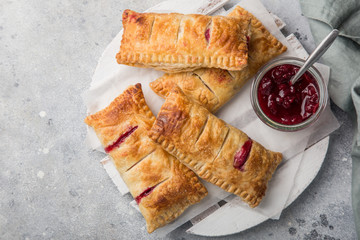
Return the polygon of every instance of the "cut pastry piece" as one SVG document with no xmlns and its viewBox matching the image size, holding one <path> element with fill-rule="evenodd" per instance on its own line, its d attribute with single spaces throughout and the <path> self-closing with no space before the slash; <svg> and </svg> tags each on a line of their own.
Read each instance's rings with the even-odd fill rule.
<svg viewBox="0 0 360 240">
<path fill-rule="evenodd" d="M 171 92 L 166 99 L 150 132 L 150 137 L 159 144 L 167 151 L 172 154 L 183 163 L 193 170 L 197 175 L 229 192 L 233 193 L 239 196 L 252 207 L 256 207 L 258 205 L 265 194 L 267 184 L 278 165 L 282 159 L 282 154 L 268 150 L 255 141 L 250 139 L 246 134 L 211 114 L 208 110 L 187 98 L 181 90 L 176 87 Z"/>
<path fill-rule="evenodd" d="M 105 150 L 112 158 L 116 167 L 139 206 L 141 212 L 146 220 L 148 232 L 152 232 L 156 229 L 168 223 L 177 217 L 187 208 L 191 205 L 198 202 L 207 195 L 207 191 L 197 177 L 192 171 L 182 164 L 174 157 L 165 151 L 148 137 L 148 132 L 156 119 L 146 104 L 141 88 L 141 84 L 136 84 L 135 86 L 131 86 L 120 95 L 106 108 L 94 114 L 87 117 L 85 121 L 89 126 L 93 127 Z"/>
<path fill-rule="evenodd" d="M 164 98 L 171 90 L 175 85 L 179 86 L 186 95 L 196 102 L 202 105 L 212 112 L 216 111 L 235 95 L 246 82 L 265 64 L 270 60 L 275 57 L 286 51 L 286 47 L 273 36 L 266 29 L 261 22 L 250 13 L 238 6 L 228 15 L 235 18 L 239 17 L 251 19 L 249 46 L 249 53 L 248 66 L 240 71 L 230 71 L 219 69 L 200 69 L 193 72 L 170 74 L 166 74 L 160 78 L 151 83 L 150 86 L 155 93 Z"/>
<path fill-rule="evenodd" d="M 124 30 L 121 43 L 120 50 L 116 56 L 118 64 L 123 64 L 140 67 L 150 67 L 169 72 L 178 72 L 189 71 L 201 68 L 219 68 L 231 70 L 240 70 L 247 65 L 247 43 L 250 20 L 246 17 L 233 18 L 221 16 L 210 16 L 194 14 L 186 15 L 175 13 L 166 14 L 152 13 L 139 13 L 129 10 L 125 10 L 123 14 L 123 24 Z"/>
</svg>

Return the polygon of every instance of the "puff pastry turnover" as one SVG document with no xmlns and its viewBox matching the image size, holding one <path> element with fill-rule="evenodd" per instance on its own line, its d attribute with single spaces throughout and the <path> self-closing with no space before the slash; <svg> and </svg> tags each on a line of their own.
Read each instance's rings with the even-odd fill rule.
<svg viewBox="0 0 360 240">
<path fill-rule="evenodd" d="M 286 47 L 273 36 L 266 29 L 261 22 L 250 13 L 238 6 L 228 15 L 235 18 L 240 17 L 250 19 L 251 23 L 250 27 L 249 52 L 248 66 L 240 71 L 230 71 L 219 69 L 200 69 L 193 72 L 170 74 L 166 74 L 160 78 L 151 83 L 150 86 L 155 93 L 164 98 L 175 85 L 179 86 L 186 95 L 196 102 L 206 107 L 209 111 L 214 112 L 222 106 L 237 93 L 244 84 L 266 63 L 273 58 L 286 51 Z"/>
<path fill-rule="evenodd" d="M 131 86 L 119 96 L 106 108 L 86 118 L 85 122 L 94 129 L 106 151 L 112 158 L 118 171 L 129 188 L 130 192 L 137 202 L 139 206 L 140 210 L 146 221 L 148 232 L 152 232 L 156 229 L 168 223 L 177 217 L 189 206 L 200 201 L 203 197 L 207 195 L 207 191 L 193 172 L 171 155 L 166 152 L 157 144 L 150 139 L 147 134 L 156 119 L 146 104 L 141 88 L 141 84 L 136 84 L 135 86 Z"/>
<path fill-rule="evenodd" d="M 218 186 L 227 191 L 235 194 L 239 196 L 252 207 L 256 207 L 258 205 L 265 194 L 267 184 L 278 165 L 282 159 L 282 154 L 268 150 L 258 143 L 250 139 L 246 134 L 211 114 L 208 110 L 187 98 L 179 88 L 174 88 L 168 96 L 165 101 L 150 132 L 150 137 L 192 170 L 200 177 Z"/>
<path fill-rule="evenodd" d="M 194 14 L 186 15 L 175 13 L 166 14 L 150 13 L 139 13 L 129 10 L 125 10 L 123 14 L 123 23 L 124 31 L 119 52 L 116 56 L 118 63 L 139 67 L 150 67 L 169 72 L 178 72 L 189 71 L 203 67 L 210 68 L 221 68 L 231 70 L 240 70 L 246 66 L 248 53 L 247 44 L 247 40 L 249 33 L 249 18 L 241 16 L 237 18 L 226 17 L 222 16 L 210 16 Z"/>
</svg>

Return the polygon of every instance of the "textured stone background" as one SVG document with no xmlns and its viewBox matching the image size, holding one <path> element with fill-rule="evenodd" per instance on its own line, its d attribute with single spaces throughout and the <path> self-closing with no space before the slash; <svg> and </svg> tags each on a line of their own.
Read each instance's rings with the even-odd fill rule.
<svg viewBox="0 0 360 240">
<path fill-rule="evenodd" d="M 0 7 L 0 166 L 0 239 L 156 239 L 145 232 L 143 217 L 128 206 L 131 196 L 122 197 L 99 163 L 100 154 L 87 149 L 83 143 L 86 133 L 83 122 L 86 112 L 80 94 L 87 89 L 98 60 L 107 45 L 121 29 L 121 13 L 127 8 L 142 11 L 162 0 L 91 1 L 87 0 L 79 1 L 61 0 L 46 1 L 34 0 L 1 0 Z M 350 148 L 352 137 L 352 127 L 348 118 L 340 109 L 333 107 L 336 115 L 342 124 L 341 128 L 331 135 L 329 150 L 320 173 L 306 191 L 289 207 L 285 210 L 279 221 L 268 221 L 258 226 L 239 234 L 228 236 L 227 239 L 356 239 L 350 200 L 351 167 Z M 269 0 L 264 2 L 268 9 L 280 16 L 288 25 L 284 33 L 294 32 L 309 51 L 314 47 L 306 20 L 301 16 L 297 0 Z M 167 236 L 171 239 L 203 239 L 205 238 L 186 234 L 185 229 L 190 225 L 186 224 Z"/>
</svg>

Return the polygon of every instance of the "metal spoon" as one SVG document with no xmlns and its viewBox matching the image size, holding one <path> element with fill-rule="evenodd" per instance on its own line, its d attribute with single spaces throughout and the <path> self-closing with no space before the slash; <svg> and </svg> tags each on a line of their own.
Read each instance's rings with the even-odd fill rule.
<svg viewBox="0 0 360 240">
<path fill-rule="evenodd" d="M 318 46 L 310 55 L 306 60 L 304 64 L 294 76 L 290 79 L 291 85 L 295 84 L 298 80 L 308 69 L 311 66 L 323 55 L 332 44 L 336 38 L 338 36 L 339 32 L 337 29 L 333 29 L 328 35 Z"/>
</svg>

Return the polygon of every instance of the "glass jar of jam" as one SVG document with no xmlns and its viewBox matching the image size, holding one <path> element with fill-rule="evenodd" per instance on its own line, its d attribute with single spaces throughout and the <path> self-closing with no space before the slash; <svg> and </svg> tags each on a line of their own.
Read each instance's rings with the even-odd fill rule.
<svg viewBox="0 0 360 240">
<path fill-rule="evenodd" d="M 309 126 L 317 120 L 326 106 L 328 97 L 326 83 L 317 69 L 312 65 L 306 73 L 302 75 L 298 81 L 293 86 L 290 82 L 291 77 L 295 75 L 305 61 L 299 58 L 287 57 L 274 60 L 263 67 L 257 74 L 253 83 L 251 93 L 251 100 L 253 108 L 260 119 L 269 126 L 275 129 L 283 131 L 295 131 L 303 129 Z"/>
</svg>

